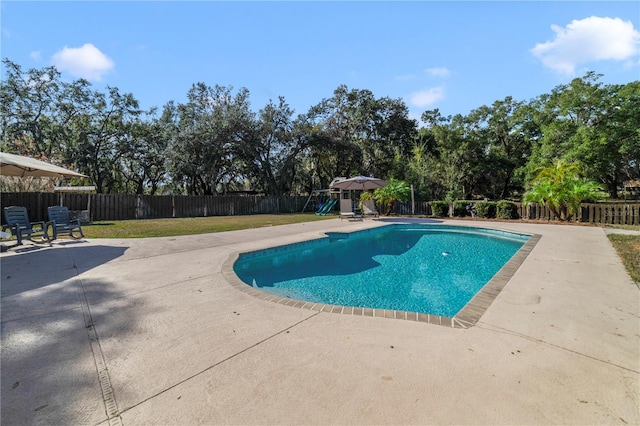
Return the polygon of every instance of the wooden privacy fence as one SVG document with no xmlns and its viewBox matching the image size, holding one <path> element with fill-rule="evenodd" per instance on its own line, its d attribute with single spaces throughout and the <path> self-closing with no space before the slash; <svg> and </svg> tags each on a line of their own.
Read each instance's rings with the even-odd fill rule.
<svg viewBox="0 0 640 426">
<path fill-rule="evenodd" d="M 576 222 L 600 224 L 629 225 L 640 225 L 640 203 L 615 203 L 584 203 L 580 205 L 580 212 L 576 217 L 572 217 L 571 221 Z M 554 220 L 553 214 L 546 206 L 538 204 L 526 205 L 528 204 L 517 203 L 519 216 L 523 219 L 536 220 Z M 562 215 L 567 218 L 567 212 L 565 208 Z"/>
<path fill-rule="evenodd" d="M 583 203 L 580 207 L 580 214 L 576 217 L 572 217 L 572 221 L 578 221 L 584 223 L 602 224 L 633 225 L 640 226 L 640 203 L 610 202 L 608 203 Z M 519 219 L 547 221 L 556 220 L 551 212 L 546 206 L 534 203 L 533 204 L 523 203 L 513 203 L 516 205 Z M 429 202 L 416 202 L 413 206 L 409 203 L 396 203 L 393 210 L 393 214 L 405 215 L 409 215 L 413 214 L 423 216 L 429 216 L 433 215 L 433 211 Z M 565 208 L 563 212 L 564 217 L 567 217 L 567 212 Z M 454 211 L 450 206 L 450 212 Z"/>
<path fill-rule="evenodd" d="M 284 196 L 280 197 L 253 195 L 197 196 L 181 196 L 175 195 L 155 196 L 116 194 L 39 193 L 0 193 L 1 206 L 17 205 L 26 207 L 31 221 L 47 220 L 47 207 L 55 205 L 65 205 L 73 212 L 87 212 L 83 216 L 92 221 L 189 217 L 224 216 L 261 214 L 300 213 L 307 200 L 308 196 Z M 584 223 L 605 224 L 640 225 L 640 203 L 610 202 L 612 203 L 589 203 L 581 204 L 581 212 L 577 220 Z M 520 219 L 548 221 L 554 219 L 552 213 L 545 206 L 537 204 L 515 203 Z M 393 210 L 394 214 L 405 215 L 429 216 L 433 214 L 430 203 L 425 201 L 412 204 L 408 202 L 397 202 Z"/>
<path fill-rule="evenodd" d="M 119 194 L 79 194 L 69 193 L 61 194 L 60 193 L 2 193 L 0 199 L 2 206 L 18 205 L 26 207 L 31 221 L 47 220 L 47 207 L 55 205 L 65 205 L 74 213 L 88 211 L 85 216 L 92 221 L 189 217 L 246 215 L 257 214 L 299 213 L 308 197 L 296 196 L 284 196 L 280 197 L 247 195 L 207 196 L 154 196 Z"/>
</svg>

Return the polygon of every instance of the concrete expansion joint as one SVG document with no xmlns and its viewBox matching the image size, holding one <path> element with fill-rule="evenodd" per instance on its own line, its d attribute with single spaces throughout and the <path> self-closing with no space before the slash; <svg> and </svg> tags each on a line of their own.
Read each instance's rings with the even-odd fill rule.
<svg viewBox="0 0 640 426">
<path fill-rule="evenodd" d="M 98 335 L 94 325 L 94 320 L 92 316 L 90 306 L 82 280 L 73 260 L 69 254 L 70 259 L 74 265 L 75 277 L 80 305 L 84 320 L 85 327 L 93 356 L 101 392 L 106 415 L 110 426 L 120 426 L 122 423 L 116 400 L 110 380 L 109 374 L 105 358 L 100 344 Z"/>
<path fill-rule="evenodd" d="M 121 419 L 118 415 L 118 417 L 110 418 L 109 421 L 109 426 L 122 426 L 123 424 Z"/>
<path fill-rule="evenodd" d="M 640 371 L 621 365 L 590 355 L 565 347 L 549 342 L 511 330 L 507 329 L 485 322 L 476 322 L 476 327 L 486 330 L 500 333 L 507 334 L 534 342 L 552 347 L 557 349 L 575 354 L 616 368 L 617 368 L 637 374 L 640 374 Z"/>
<path fill-rule="evenodd" d="M 320 312 L 315 312 L 309 316 L 263 339 L 229 356 L 215 363 L 192 375 L 167 387 L 159 392 L 144 399 L 122 410 L 118 415 L 118 417 L 123 413 L 141 405 L 181 385 L 186 383 L 199 376 L 237 357 L 238 356 L 255 348 L 279 335 L 288 333 L 297 326 L 320 314 Z"/>
<path fill-rule="evenodd" d="M 106 363 L 96 330 L 93 324 L 93 320 L 82 282 L 79 278 L 78 283 L 83 315 L 84 315 L 87 333 L 94 359 L 94 362 L 98 376 L 98 380 L 102 394 L 105 411 L 108 417 L 109 424 L 114 426 L 123 424 L 121 422 L 117 404 L 111 383 Z"/>
</svg>

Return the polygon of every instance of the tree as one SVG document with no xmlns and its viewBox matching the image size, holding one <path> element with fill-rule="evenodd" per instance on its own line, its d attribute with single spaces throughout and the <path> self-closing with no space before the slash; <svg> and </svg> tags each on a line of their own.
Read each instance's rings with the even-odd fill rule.
<svg viewBox="0 0 640 426">
<path fill-rule="evenodd" d="M 233 155 L 238 143 L 250 136 L 255 122 L 254 115 L 249 109 L 249 91 L 243 87 L 233 96 L 233 88 L 220 86 L 210 87 L 203 83 L 197 83 L 192 86 L 187 95 L 188 103 L 175 106 L 170 104 L 165 107 L 165 113 L 171 116 L 174 125 L 172 129 L 170 149 L 171 174 L 174 181 L 185 187 L 187 193 L 191 195 L 209 195 L 226 192 L 233 185 L 241 185 L 243 180 L 240 170 L 241 163 L 235 159 Z"/>
<path fill-rule="evenodd" d="M 602 116 L 593 129 L 584 129 L 581 135 L 582 143 L 576 151 L 575 155 L 585 165 L 585 174 L 593 179 L 596 179 L 606 185 L 609 194 L 613 199 L 618 197 L 617 191 L 624 181 L 640 178 L 640 80 L 624 85 L 609 85 L 604 87 L 605 95 Z"/>
<path fill-rule="evenodd" d="M 396 201 L 406 201 L 410 196 L 411 191 L 409 185 L 405 182 L 391 178 L 389 181 L 387 186 L 381 188 L 377 188 L 374 192 L 373 197 L 380 205 L 385 207 L 387 216 L 391 214 Z"/>
<path fill-rule="evenodd" d="M 556 87 L 550 94 L 541 96 L 535 103 L 536 109 L 533 118 L 540 129 L 541 134 L 538 143 L 534 144 L 528 164 L 529 178 L 534 175 L 537 168 L 559 158 L 572 162 L 576 161 L 584 164 L 584 173 L 587 178 L 605 184 L 611 198 L 617 198 L 618 188 L 624 180 L 634 175 L 640 156 L 640 131 L 640 82 L 633 82 L 626 85 L 604 85 L 598 81 L 601 75 L 589 71 L 584 77 L 572 80 L 569 84 Z"/>
<path fill-rule="evenodd" d="M 376 99 L 370 90 L 349 89 L 343 84 L 335 90 L 331 98 L 325 99 L 310 109 L 308 117 L 313 120 L 327 133 L 333 152 L 328 156 L 317 155 L 319 159 L 333 163 L 333 176 L 351 176 L 357 174 L 363 174 L 383 177 L 390 176 L 396 155 L 407 156 L 410 152 L 417 123 L 408 117 L 408 109 L 401 99 L 382 98 Z"/>
<path fill-rule="evenodd" d="M 69 143 L 67 154 L 95 184 L 97 193 L 109 193 L 124 191 L 123 159 L 130 155 L 135 144 L 133 140 L 133 127 L 141 113 L 138 102 L 131 93 L 121 94 L 116 87 L 108 87 L 108 95 L 92 90 L 90 84 L 84 80 L 77 80 L 69 89 L 72 93 L 66 110 L 70 124 L 68 135 Z"/>
<path fill-rule="evenodd" d="M 404 177 L 404 170 L 398 166 L 404 164 L 411 151 L 417 130 L 417 122 L 409 117 L 408 109 L 403 100 L 384 97 L 374 101 L 370 126 L 361 143 L 361 149 L 365 153 L 364 158 L 368 160 L 368 164 L 363 164 L 363 170 L 367 170 L 375 176 Z"/>
<path fill-rule="evenodd" d="M 424 199 L 430 200 L 443 198 L 446 194 L 447 190 L 436 177 L 437 173 L 438 162 L 435 138 L 429 129 L 423 128 L 419 130 L 410 155 L 404 158 L 405 168 L 404 178 L 413 183 L 417 194 Z"/>
<path fill-rule="evenodd" d="M 525 187 L 522 180 L 523 170 L 530 152 L 531 138 L 527 105 L 522 102 L 516 102 L 510 96 L 502 100 L 494 102 L 490 107 L 484 106 L 472 111 L 469 116 L 469 120 L 473 125 L 481 138 L 486 144 L 486 155 L 482 166 L 485 171 L 483 175 L 484 193 L 491 198 L 506 199 L 513 190 L 521 190 Z"/>
<path fill-rule="evenodd" d="M 483 178 L 486 171 L 485 164 L 485 157 L 487 152 L 486 143 L 478 129 L 477 123 L 467 117 L 458 114 L 452 117 L 441 117 L 438 110 L 425 112 L 422 117 L 423 121 L 428 122 L 435 141 L 435 148 L 430 163 L 430 179 L 442 188 L 448 198 L 470 197 L 478 184 Z"/>
<path fill-rule="evenodd" d="M 581 168 L 576 164 L 570 164 L 563 160 L 556 160 L 552 166 L 541 168 L 532 183 L 532 188 L 524 195 L 524 200 L 528 202 L 536 202 L 546 205 L 556 218 L 560 220 L 570 220 L 574 215 L 578 215 L 581 201 L 590 200 L 594 201 L 602 198 L 601 188 L 599 184 L 581 176 Z M 567 216 L 563 213 L 567 208 Z"/>
<path fill-rule="evenodd" d="M 132 144 L 127 155 L 123 157 L 123 173 L 127 192 L 134 192 L 138 194 L 146 194 L 155 195 L 158 191 L 161 184 L 166 181 L 167 175 L 166 169 L 167 161 L 167 148 L 170 139 L 163 122 L 163 117 L 158 118 L 154 117 L 148 120 L 137 120 L 132 126 Z M 133 191 L 129 191 L 129 183 L 134 185 Z"/>
<path fill-rule="evenodd" d="M 26 71 L 6 58 L 3 62 L 6 75 L 0 84 L 0 124 L 2 149 L 8 152 L 26 155 L 62 165 L 61 146 L 64 142 L 64 134 L 62 130 L 64 123 L 59 114 L 59 105 L 63 92 L 64 85 L 60 80 L 60 74 L 53 66 L 40 69 L 31 69 Z"/>
<path fill-rule="evenodd" d="M 251 186 L 273 195 L 278 196 L 290 192 L 295 182 L 301 155 L 307 147 L 307 140 L 301 131 L 304 122 L 292 120 L 293 112 L 282 96 L 276 105 L 271 100 L 258 114 L 258 118 L 253 127 L 253 131 L 245 133 L 246 137 L 237 144 L 237 155 L 242 159 L 244 172 L 250 179 Z"/>
</svg>

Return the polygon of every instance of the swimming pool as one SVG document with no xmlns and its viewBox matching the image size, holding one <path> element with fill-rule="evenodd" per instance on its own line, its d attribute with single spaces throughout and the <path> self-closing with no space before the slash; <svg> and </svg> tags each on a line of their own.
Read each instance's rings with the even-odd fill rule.
<svg viewBox="0 0 640 426">
<path fill-rule="evenodd" d="M 469 302 L 529 240 L 532 236 L 491 229 L 444 225 L 419 225 L 396 224 L 352 233 L 328 233 L 326 238 L 253 252 L 240 254 L 233 264 L 233 270 L 244 284 L 286 300 L 303 301 L 313 304 L 350 307 L 389 311 L 412 312 L 451 318 L 457 315 Z"/>
</svg>

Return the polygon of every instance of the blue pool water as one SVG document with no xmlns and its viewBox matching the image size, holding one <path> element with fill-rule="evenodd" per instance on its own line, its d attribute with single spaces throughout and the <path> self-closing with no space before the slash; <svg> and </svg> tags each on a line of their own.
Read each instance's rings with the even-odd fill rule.
<svg viewBox="0 0 640 426">
<path fill-rule="evenodd" d="M 243 282 L 279 296 L 325 304 L 399 310 L 453 317 L 497 272 L 518 250 L 528 240 L 528 236 L 500 231 L 476 228 L 436 225 L 405 225 L 397 224 L 348 234 L 330 233 L 327 238 L 276 248 L 241 254 L 234 265 L 234 271 Z"/>
</svg>

